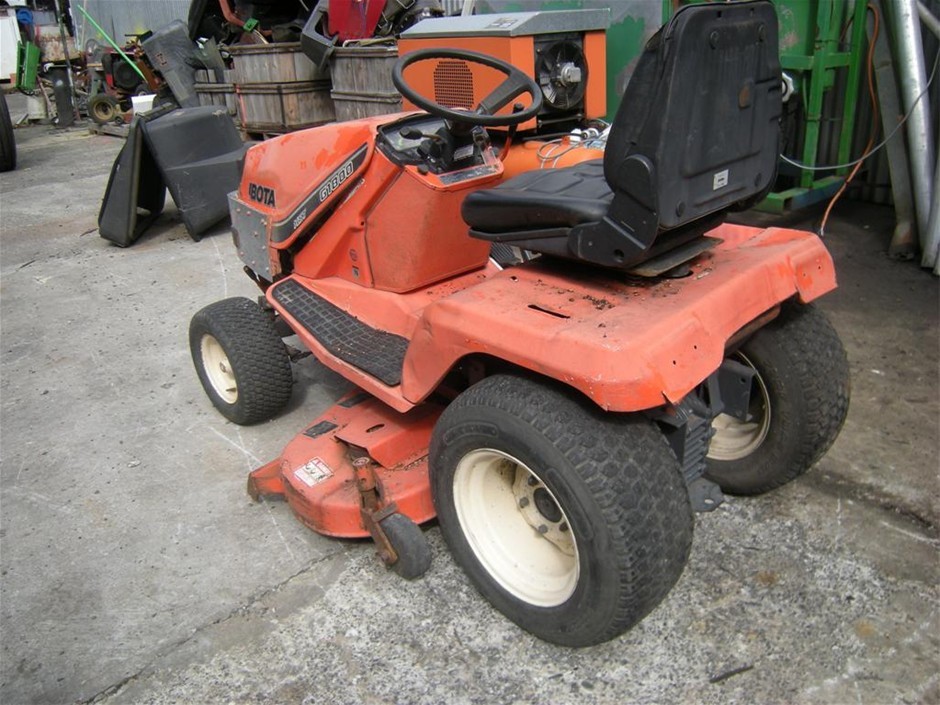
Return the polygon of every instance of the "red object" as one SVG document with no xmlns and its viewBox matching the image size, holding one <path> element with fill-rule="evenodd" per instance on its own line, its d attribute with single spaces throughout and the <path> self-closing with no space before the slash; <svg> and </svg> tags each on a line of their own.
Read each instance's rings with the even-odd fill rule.
<svg viewBox="0 0 940 705">
<path fill-rule="evenodd" d="M 354 405 L 342 400 L 289 443 L 280 457 L 250 474 L 251 495 L 283 495 L 304 524 L 325 535 L 355 537 L 370 535 L 363 519 L 364 496 L 357 486 L 356 458 L 371 457 L 379 495 L 378 512 L 395 508 L 419 524 L 433 517 L 426 456 L 430 434 L 449 392 L 443 381 L 458 368 L 466 380 L 485 373 L 493 361 L 557 380 L 577 390 L 606 411 L 635 412 L 680 402 L 720 366 L 730 342 L 771 319 L 782 302 L 794 297 L 806 303 L 836 288 L 834 265 L 823 243 L 811 233 L 778 228 L 764 229 L 725 224 L 708 233 L 721 243 L 691 262 L 689 275 L 680 279 L 635 280 L 624 273 L 541 258 L 503 271 L 489 259 L 490 243 L 469 237 L 459 210 L 464 197 L 473 190 L 494 185 L 507 175 L 542 167 L 538 146 L 512 145 L 503 165 L 489 153 L 481 166 L 440 175 L 411 164 L 395 165 L 376 145 L 378 127 L 403 118 L 405 113 L 335 124 L 288 134 L 252 147 L 247 153 L 243 179 L 232 205 L 235 213 L 253 212 L 252 231 L 235 234 L 244 262 L 266 249 L 266 298 L 320 361 L 366 391 L 366 400 Z M 399 384 L 389 385 L 335 354 L 277 301 L 278 287 L 297 284 L 369 327 L 407 340 Z M 592 150 L 572 150 L 590 158 Z"/>
<path fill-rule="evenodd" d="M 792 230 L 723 225 L 710 233 L 724 242 L 694 263 L 689 277 L 636 285 L 594 272 L 580 275 L 534 262 L 500 272 L 492 264 L 452 280 L 403 295 L 364 288 L 336 276 L 315 280 L 300 276 L 290 277 L 320 295 L 356 311 L 360 319 L 411 338 L 401 386 L 390 388 L 332 354 L 282 310 L 303 341 L 323 363 L 357 383 L 372 395 L 356 406 L 342 400 L 289 443 L 280 457 L 250 474 L 250 493 L 285 495 L 293 511 L 307 527 L 329 536 L 366 537 L 349 447 L 363 448 L 376 463 L 385 503 L 396 502 L 400 511 L 419 524 L 434 517 L 427 472 L 427 445 L 441 406 L 422 402 L 454 364 L 478 353 L 503 359 L 574 386 L 606 410 L 637 411 L 679 401 L 720 365 L 728 340 L 795 294 L 804 303 L 835 288 L 832 262 L 822 243 L 812 234 Z M 310 435 L 323 422 L 336 428 L 314 438 Z M 316 480 L 325 469 L 332 474 L 326 479 Z"/>
<path fill-rule="evenodd" d="M 373 36 L 385 5 L 385 0 L 330 0 L 328 16 L 328 31 L 331 36 L 337 35 L 340 42 L 356 39 L 368 38 Z"/>
<path fill-rule="evenodd" d="M 267 141 L 249 150 L 238 200 L 265 215 L 270 262 L 278 280 L 266 290 L 268 299 L 320 361 L 369 393 L 366 401 L 350 407 L 342 400 L 291 442 L 278 459 L 253 472 L 248 484 L 252 494 L 282 494 L 305 525 L 328 536 L 367 537 L 350 449 L 363 449 L 375 462 L 382 499 L 419 524 L 434 517 L 427 472 L 427 443 L 441 407 L 427 402 L 451 369 L 475 360 L 497 359 L 567 383 L 607 410 L 623 412 L 650 409 L 681 400 L 721 364 L 729 341 L 793 296 L 806 303 L 835 288 L 833 263 L 823 243 L 812 233 L 776 228 L 764 229 L 725 224 L 709 233 L 723 242 L 691 263 L 691 274 L 683 279 L 631 280 L 620 273 L 537 260 L 503 271 L 489 260 L 489 243 L 469 238 L 458 211 L 465 193 L 499 181 L 504 170 L 498 162 L 490 172 L 448 185 L 433 174 L 395 165 L 374 148 L 377 127 L 395 117 L 383 117 L 311 129 Z M 389 386 L 335 355 L 278 304 L 273 292 L 289 278 L 370 326 L 410 340 L 404 361 L 401 385 Z M 338 170 L 346 174 L 343 187 L 321 192 L 322 204 L 303 208 L 313 186 Z M 513 148 L 509 158 L 515 169 L 538 168 L 535 149 Z M 308 223 L 324 220 L 309 240 Z M 314 430 L 324 422 L 332 428 L 318 436 Z M 258 199 L 259 187 L 276 197 Z M 271 240 L 278 228 L 285 236 Z"/>
</svg>

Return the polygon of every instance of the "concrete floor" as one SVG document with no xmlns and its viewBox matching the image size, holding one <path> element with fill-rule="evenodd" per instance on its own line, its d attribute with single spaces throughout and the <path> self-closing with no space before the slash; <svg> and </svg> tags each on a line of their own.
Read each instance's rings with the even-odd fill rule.
<svg viewBox="0 0 940 705">
<path fill-rule="evenodd" d="M 938 281 L 913 263 L 892 262 L 884 255 L 893 223 L 890 209 L 842 204 L 826 239 L 837 261 L 842 288 L 822 301 L 849 350 L 854 395 L 847 425 L 835 445 L 811 473 L 770 496 L 731 500 L 713 514 L 698 516 L 691 562 L 669 598 L 633 631 L 610 643 L 580 651 L 554 647 L 519 630 L 477 596 L 448 555 L 436 527 L 427 531 L 436 558 L 426 578 L 410 584 L 385 571 L 367 543 L 328 540 L 300 526 L 283 503 L 252 503 L 245 492 L 246 472 L 278 454 L 288 440 L 349 386 L 310 358 L 297 365 L 294 397 L 288 412 L 270 423 L 245 429 L 228 423 L 210 406 L 193 372 L 187 347 L 187 323 L 196 309 L 224 297 L 257 293 L 242 272 L 227 231 L 191 242 L 172 207 L 137 245 L 122 251 L 95 233 L 97 210 L 120 140 L 45 127 L 18 129 L 20 169 L 0 176 L 0 424 L 1 703 L 22 703 L 583 703 L 940 703 L 938 431 L 940 416 Z"/>
</svg>

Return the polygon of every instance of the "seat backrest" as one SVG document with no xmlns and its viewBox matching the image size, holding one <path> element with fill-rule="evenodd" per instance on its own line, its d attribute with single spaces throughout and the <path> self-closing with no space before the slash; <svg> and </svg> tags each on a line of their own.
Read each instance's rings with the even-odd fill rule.
<svg viewBox="0 0 940 705">
<path fill-rule="evenodd" d="M 643 200 L 649 215 L 658 219 L 658 230 L 677 228 L 708 214 L 751 201 L 769 190 L 775 177 L 779 148 L 779 123 L 782 97 L 776 13 L 768 0 L 685 6 L 648 42 L 629 83 L 611 129 L 604 160 L 605 177 L 614 192 Z M 638 180 L 637 165 L 646 173 Z"/>
</svg>

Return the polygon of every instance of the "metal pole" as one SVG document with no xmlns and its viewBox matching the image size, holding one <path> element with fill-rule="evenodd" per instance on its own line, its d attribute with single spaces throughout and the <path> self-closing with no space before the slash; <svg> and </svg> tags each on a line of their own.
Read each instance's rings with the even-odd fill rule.
<svg viewBox="0 0 940 705">
<path fill-rule="evenodd" d="M 937 159 L 937 169 L 935 174 L 933 199 L 930 211 L 927 229 L 927 248 L 931 248 L 934 266 L 933 273 L 940 276 L 940 152 L 938 152 Z M 924 258 L 926 259 L 927 253 L 926 248 Z"/>
<path fill-rule="evenodd" d="M 914 226 L 915 220 L 909 164 L 903 139 L 890 139 L 885 146 L 888 162 L 896 219 L 896 225 L 889 249 L 889 255 L 896 258 L 913 259 L 919 248 Z M 893 0 L 873 0 L 877 10 L 882 20 L 882 28 L 877 37 L 874 50 L 874 72 L 879 100 L 879 107 L 883 126 L 882 131 L 886 135 L 896 128 L 902 116 L 894 63 L 892 59 L 887 29 L 886 5 Z"/>
<path fill-rule="evenodd" d="M 895 30 L 902 98 L 905 110 L 912 113 L 906 124 L 911 166 L 915 209 L 922 252 L 922 266 L 932 268 L 936 260 L 936 247 L 928 248 L 928 224 L 931 205 L 934 151 L 929 114 L 929 97 L 926 93 L 926 74 L 923 49 L 917 10 L 917 0 L 898 0 L 895 7 Z"/>
<path fill-rule="evenodd" d="M 934 179 L 932 201 L 928 220 L 926 242 L 927 240 L 927 248 L 932 248 L 935 266 L 933 271 L 934 275 L 940 275 L 940 151 L 938 151 L 935 175 Z M 922 23 L 940 40 L 940 22 L 923 2 L 918 1 L 918 10 Z M 940 145 L 940 137 L 937 144 Z"/>
<path fill-rule="evenodd" d="M 87 21 L 82 23 L 79 41 L 79 49 L 84 56 L 85 50 L 85 35 L 87 27 Z M 87 0 L 83 0 L 83 6 L 87 8 Z"/>
<path fill-rule="evenodd" d="M 940 39 L 940 21 L 932 13 L 922 0 L 918 0 L 918 13 L 923 24 L 936 36 Z"/>
<path fill-rule="evenodd" d="M 60 112 L 58 116 L 58 120 L 57 124 L 61 127 L 69 126 L 73 124 L 74 120 L 79 118 L 77 103 L 77 92 L 75 86 L 72 69 L 70 53 L 68 48 L 67 37 L 65 30 L 65 18 L 63 4 L 63 0 L 56 0 L 56 7 L 58 18 L 58 26 L 60 39 L 64 56 L 67 81 L 70 97 L 70 109 L 72 113 L 71 119 L 65 118 Z"/>
<path fill-rule="evenodd" d="M 136 73 L 146 82 L 147 78 L 136 64 L 115 42 L 100 26 L 82 6 L 76 6 L 83 15 L 102 36 L 119 54 Z"/>
</svg>

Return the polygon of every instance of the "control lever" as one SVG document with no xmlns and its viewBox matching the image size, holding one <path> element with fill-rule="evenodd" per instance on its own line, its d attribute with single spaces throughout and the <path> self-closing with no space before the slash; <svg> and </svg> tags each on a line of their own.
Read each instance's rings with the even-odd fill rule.
<svg viewBox="0 0 940 705">
<path fill-rule="evenodd" d="M 400 130 L 400 134 L 404 139 L 413 140 L 426 139 L 430 141 L 432 146 L 422 150 L 420 146 L 418 150 L 425 151 L 426 156 L 436 160 L 441 158 L 444 152 L 444 148 L 447 142 L 439 135 L 431 133 L 424 133 L 415 128 L 408 127 Z"/>
<path fill-rule="evenodd" d="M 427 139 L 444 143 L 444 139 L 439 135 L 431 133 L 424 133 L 415 128 L 408 127 L 400 131 L 400 135 L 406 139 L 412 140 Z"/>
<path fill-rule="evenodd" d="M 517 131 L 518 125 L 515 124 L 510 126 L 507 132 L 506 140 L 497 158 L 501 162 L 505 160 Z M 514 113 L 518 113 L 525 109 L 522 103 L 517 102 L 513 104 L 512 111 Z"/>
</svg>

